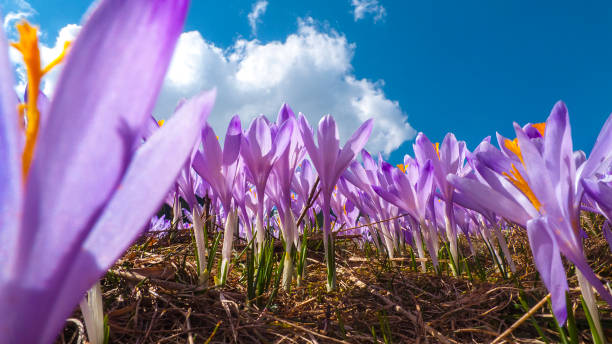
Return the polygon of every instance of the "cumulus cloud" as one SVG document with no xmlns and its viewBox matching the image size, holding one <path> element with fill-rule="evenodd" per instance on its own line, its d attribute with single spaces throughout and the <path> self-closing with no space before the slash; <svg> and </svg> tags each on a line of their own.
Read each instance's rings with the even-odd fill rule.
<svg viewBox="0 0 612 344">
<path fill-rule="evenodd" d="M 351 62 L 356 46 L 347 41 L 346 37 L 333 31 L 323 32 L 317 28 L 312 19 L 299 20 L 298 31 L 288 36 L 285 40 L 262 43 L 256 40 L 239 39 L 229 48 L 224 50 L 207 41 L 196 31 L 183 33 L 180 38 L 155 110 L 156 118 L 166 118 L 171 114 L 179 99 L 192 96 L 203 90 L 217 87 L 218 95 L 215 107 L 208 121 L 218 134 L 223 134 L 232 115 L 240 114 L 245 128 L 253 117 L 262 113 L 274 119 L 281 104 L 286 101 L 296 112 L 304 112 L 312 125 L 316 125 L 321 117 L 329 113 L 336 118 L 343 142 L 365 120 L 375 117 L 375 126 L 367 148 L 374 152 L 382 151 L 387 155 L 406 140 L 412 139 L 415 134 L 398 102 L 388 99 L 382 90 L 383 82 L 355 78 Z"/>
<path fill-rule="evenodd" d="M 253 35 L 255 35 L 258 22 L 260 22 L 260 17 L 264 15 L 266 11 L 268 3 L 269 2 L 265 0 L 261 0 L 259 1 L 258 1 L 253 5 L 252 10 L 248 15 L 249 24 L 251 28 Z"/>
<path fill-rule="evenodd" d="M 408 116 L 401 108 L 398 102 L 387 98 L 382 88 L 385 82 L 356 78 L 351 62 L 356 46 L 348 41 L 345 36 L 333 31 L 319 29 L 314 21 L 310 18 L 298 21 L 298 31 L 287 36 L 285 40 L 263 43 L 257 40 L 238 39 L 230 48 L 223 49 L 204 39 L 198 31 L 184 32 L 180 37 L 153 114 L 159 119 L 169 118 L 180 99 L 190 97 L 202 91 L 216 87 L 218 91 L 216 103 L 208 121 L 218 134 L 223 135 L 233 114 L 240 114 L 245 129 L 256 115 L 263 114 L 274 120 L 280 107 L 286 101 L 296 112 L 303 112 L 314 127 L 325 114 L 332 114 L 336 120 L 342 141 L 346 140 L 364 120 L 375 118 L 374 130 L 366 148 L 371 151 L 388 154 L 415 135 L 415 131 L 407 121 Z M 46 64 L 59 55 L 66 41 L 74 40 L 81 27 L 73 23 L 61 29 L 53 46 L 41 45 L 42 65 Z M 11 48 L 10 57 L 17 69 L 18 82 L 17 91 L 22 96 L 26 81 L 21 55 Z M 61 65 L 44 77 L 43 89 L 46 94 L 52 95 L 61 69 Z"/>
<path fill-rule="evenodd" d="M 372 15 L 374 22 L 380 21 L 385 17 L 386 13 L 386 9 L 381 5 L 380 5 L 378 0 L 352 0 L 351 3 L 353 7 L 354 20 L 357 21 L 363 19 L 368 15 Z"/>
<path fill-rule="evenodd" d="M 7 13 L 4 17 L 3 24 L 3 29 L 6 34 L 10 39 L 14 39 L 16 36 L 15 23 L 21 20 L 26 19 L 38 13 L 36 11 L 26 0 L 14 0 L 10 2 L 5 0 L 0 2 L 0 8 L 2 13 Z"/>
</svg>

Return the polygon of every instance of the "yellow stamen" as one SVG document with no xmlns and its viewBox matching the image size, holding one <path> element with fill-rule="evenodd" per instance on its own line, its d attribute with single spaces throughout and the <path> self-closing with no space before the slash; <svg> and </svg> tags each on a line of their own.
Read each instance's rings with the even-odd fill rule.
<svg viewBox="0 0 612 344">
<path fill-rule="evenodd" d="M 505 147 L 516 155 L 524 166 L 524 163 L 522 155 L 520 148 L 518 144 L 518 139 L 516 138 L 513 140 L 505 139 L 504 143 Z"/>
<path fill-rule="evenodd" d="M 35 145 L 39 128 L 39 123 L 40 113 L 37 104 L 39 90 L 42 78 L 45 74 L 62 61 L 66 54 L 69 43 L 66 43 L 62 52 L 59 56 L 43 69 L 41 68 L 40 53 L 37 36 L 37 30 L 25 21 L 15 25 L 20 36 L 19 42 L 12 42 L 11 46 L 18 50 L 23 56 L 25 66 L 26 66 L 28 85 L 27 103 L 19 106 L 18 113 L 21 115 L 24 109 L 27 120 L 25 127 L 25 133 L 26 139 L 22 159 L 22 172 L 24 180 L 26 179 L 33 157 Z"/>
<path fill-rule="evenodd" d="M 545 122 L 541 122 L 543 123 L 538 123 L 530 125 L 534 128 L 537 129 L 539 133 L 540 133 L 543 138 L 544 136 L 546 124 Z"/>
<path fill-rule="evenodd" d="M 163 126 L 165 121 L 162 119 L 160 120 L 158 120 L 157 123 L 159 127 L 162 127 Z"/>
<path fill-rule="evenodd" d="M 397 166 L 403 174 L 404 172 L 405 174 L 406 168 L 405 170 L 405 165 L 401 164 L 398 164 Z"/>
<path fill-rule="evenodd" d="M 50 71 L 52 68 L 56 66 L 63 61 L 70 46 L 72 42 L 66 41 L 64 45 L 63 49 L 59 56 L 57 57 L 46 66 L 42 71 L 43 75 Z"/>
<path fill-rule="evenodd" d="M 503 172 L 502 174 L 515 186 L 525 195 L 538 211 L 540 210 L 541 204 L 531 189 L 526 181 L 515 166 L 514 164 L 511 164 L 512 169 L 511 169 L 510 173 Z"/>
<path fill-rule="evenodd" d="M 434 145 L 434 147 L 438 156 L 439 160 L 440 159 L 439 146 L 439 142 L 436 142 Z"/>
<path fill-rule="evenodd" d="M 345 215 L 347 215 L 346 206 L 346 202 L 343 206 L 343 210 Z"/>
</svg>

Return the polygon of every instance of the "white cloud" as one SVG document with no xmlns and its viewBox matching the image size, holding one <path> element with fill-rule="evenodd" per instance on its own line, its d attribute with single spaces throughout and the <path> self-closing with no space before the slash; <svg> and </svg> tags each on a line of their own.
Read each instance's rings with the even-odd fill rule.
<svg viewBox="0 0 612 344">
<path fill-rule="evenodd" d="M 255 35 L 258 22 L 260 22 L 260 17 L 264 15 L 266 11 L 268 3 L 268 1 L 264 0 L 259 0 L 253 5 L 252 10 L 248 15 L 249 24 L 251 28 L 253 35 Z"/>
<path fill-rule="evenodd" d="M 354 20 L 357 21 L 364 18 L 368 15 L 372 14 L 375 22 L 381 20 L 385 17 L 386 13 L 386 9 L 381 5 L 380 5 L 378 0 L 352 0 L 351 4 L 353 7 Z"/>
<path fill-rule="evenodd" d="M 223 135 L 233 114 L 240 114 L 245 129 L 253 117 L 262 113 L 274 120 L 282 103 L 287 102 L 296 112 L 303 112 L 315 127 L 320 118 L 328 113 L 333 115 L 337 122 L 341 138 L 344 142 L 366 119 L 375 118 L 375 126 L 366 149 L 374 152 L 390 153 L 405 141 L 413 138 L 415 134 L 398 102 L 388 99 L 382 89 L 384 82 L 357 78 L 353 73 L 352 61 L 355 45 L 347 41 L 346 37 L 333 31 L 325 32 L 318 29 L 312 19 L 299 20 L 298 31 L 286 37 L 284 41 L 262 43 L 257 40 L 238 39 L 229 49 L 224 50 L 205 40 L 198 31 L 184 32 L 180 37 L 154 113 L 157 118 L 166 118 L 171 115 L 178 101 L 214 87 L 218 90 L 216 104 L 208 120 L 218 134 Z M 78 25 L 70 24 L 61 29 L 53 46 L 41 45 L 42 65 L 47 64 L 60 53 L 65 41 L 74 40 L 80 29 Z M 18 70 L 18 94 L 22 96 L 26 81 L 20 53 L 11 48 L 10 55 Z M 44 77 L 43 91 L 51 96 L 61 69 L 61 65 Z"/>
<path fill-rule="evenodd" d="M 223 134 L 231 116 L 237 113 L 241 115 L 244 127 L 248 126 L 250 119 L 263 112 L 270 118 L 276 118 L 276 113 L 283 102 L 287 102 L 296 112 L 301 111 L 307 116 L 311 124 L 315 126 L 321 117 L 329 113 L 336 119 L 342 140 L 346 140 L 361 123 L 369 118 L 375 118 L 375 126 L 367 148 L 375 152 L 381 151 L 388 154 L 406 140 L 412 139 L 415 134 L 398 102 L 387 98 L 382 89 L 383 82 L 355 78 L 351 61 L 356 46 L 348 42 L 344 36 L 334 32 L 325 33 L 317 29 L 311 18 L 300 22 L 297 32 L 288 36 L 283 42 L 277 41 L 262 43 L 256 40 L 239 39 L 230 49 L 224 50 L 207 41 L 196 31 L 183 33 L 180 38 L 155 111 L 156 117 L 167 118 L 180 98 L 192 96 L 202 90 L 218 87 L 218 97 L 209 121 L 217 133 Z"/>
<path fill-rule="evenodd" d="M 38 13 L 36 11 L 26 0 L 14 0 L 10 2 L 4 1 L 0 1 L 1 12 L 6 14 L 3 21 L 3 28 L 5 32 L 9 39 L 16 39 L 16 31 L 14 26 L 16 22 L 30 17 Z"/>
</svg>

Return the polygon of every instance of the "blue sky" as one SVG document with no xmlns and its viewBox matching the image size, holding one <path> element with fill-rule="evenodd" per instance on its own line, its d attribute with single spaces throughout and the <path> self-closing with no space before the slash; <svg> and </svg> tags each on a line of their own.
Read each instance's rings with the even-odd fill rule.
<svg viewBox="0 0 612 344">
<path fill-rule="evenodd" d="M 293 2 L 269 0 L 256 22 L 256 34 L 250 25 L 248 17 L 257 1 L 193 2 L 184 31 L 198 31 L 204 52 L 216 51 L 216 58 L 229 60 L 232 52 L 241 56 L 237 63 L 241 65 L 252 55 L 265 50 L 267 54 L 257 56 L 265 61 L 277 52 L 278 45 L 302 47 L 308 39 L 330 44 L 343 54 L 330 73 L 317 63 L 304 64 L 302 69 L 287 66 L 290 75 L 269 82 L 267 88 L 254 92 L 239 93 L 260 109 L 256 110 L 273 116 L 282 99 L 293 100 L 312 112 L 345 111 L 341 104 L 349 104 L 355 97 L 372 100 L 355 105 L 365 113 L 373 112 L 378 122 L 388 121 L 380 127 L 382 133 L 374 147 L 391 151 L 389 161 L 397 164 L 405 153 L 412 153 L 412 140 L 401 142 L 419 131 L 425 132 L 432 141 L 440 141 L 449 130 L 472 149 L 486 136 L 498 132 L 513 138 L 512 122 L 543 122 L 556 100 L 564 100 L 569 108 L 575 148 L 589 152 L 601 126 L 612 110 L 612 7 L 608 2 L 539 1 L 536 6 L 533 1 L 369 1 L 373 10 L 357 18 L 352 0 Z M 79 23 L 90 2 L 42 0 L 25 2 L 3 1 L 4 13 L 20 12 L 28 3 L 33 11 L 28 19 L 41 27 L 44 44 L 52 46 L 59 31 L 69 23 Z M 314 91 L 309 92 L 322 99 L 320 104 L 295 90 L 316 90 L 316 81 L 335 72 L 335 79 L 321 84 L 331 96 L 324 99 Z M 347 106 L 347 115 L 339 115 L 341 135 L 346 136 L 360 117 L 351 117 L 351 108 Z M 226 60 L 223 68 L 235 72 L 239 80 L 252 76 Z M 218 81 L 218 75 L 204 82 L 189 83 L 189 94 L 197 86 L 209 86 Z M 231 94 L 238 86 L 227 83 L 228 95 L 219 101 L 232 102 Z M 244 104 L 236 108 L 227 107 L 228 111 L 256 111 Z M 194 66 L 204 77 L 214 75 L 204 66 Z M 235 42 L 249 43 L 251 47 L 241 51 Z M 209 63 L 209 52 L 194 55 Z M 309 118 L 313 124 L 323 113 L 311 113 Z M 310 53 L 316 58 L 321 50 L 315 47 Z M 174 85 L 171 93 L 175 97 L 181 89 Z M 394 143 L 385 145 L 385 137 L 395 138 Z M 310 80 L 309 68 L 319 68 Z M 290 35 L 299 43 L 288 45 Z M 401 131 L 394 131 L 394 125 L 404 126 Z M 341 84 L 348 76 L 350 85 Z M 306 111 L 294 105 L 296 111 Z"/>
</svg>

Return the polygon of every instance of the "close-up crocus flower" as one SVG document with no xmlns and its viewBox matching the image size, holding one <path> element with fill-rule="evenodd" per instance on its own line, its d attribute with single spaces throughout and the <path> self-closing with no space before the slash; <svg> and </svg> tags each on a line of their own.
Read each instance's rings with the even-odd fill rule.
<svg viewBox="0 0 612 344">
<path fill-rule="evenodd" d="M 0 309 L 7 310 L 0 318 L 1 341 L 8 343 L 51 343 L 67 317 L 89 289 L 142 231 L 147 222 L 163 201 L 189 154 L 199 133 L 193 126 L 205 121 L 215 98 L 214 92 L 201 95 L 186 103 L 165 126 L 154 133 L 137 151 L 132 150 L 141 139 L 140 133 L 150 115 L 186 15 L 188 1 L 132 1 L 104 0 L 92 12 L 75 42 L 71 46 L 48 110 L 48 120 L 40 122 L 35 95 L 45 70 L 40 67 L 36 30 L 27 24 L 22 24 L 20 41 L 15 45 L 23 55 L 27 68 L 30 94 L 25 107 L 27 122 L 24 145 L 17 119 L 12 73 L 8 64 L 7 43 L 0 37 L 0 91 L 2 118 L 0 122 L 0 173 L 2 177 L 0 207 Z"/>
<path fill-rule="evenodd" d="M 560 253 L 569 259 L 577 268 L 581 291 L 597 323 L 597 313 L 591 289 L 592 285 L 608 303 L 612 305 L 612 297 L 592 271 L 585 259 L 579 231 L 579 205 L 582 198 L 582 186 L 579 179 L 600 170 L 596 162 L 584 162 L 577 171 L 572 145 L 568 114 L 564 103 L 558 102 L 554 107 L 545 125 L 543 141 L 534 143 L 521 127 L 515 124 L 517 142 L 512 151 L 520 161 L 518 166 L 493 147 L 485 144 L 476 156 L 475 167 L 487 183 L 482 185 L 478 180 L 449 175 L 448 180 L 470 201 L 488 209 L 526 228 L 534 258 L 541 277 L 552 296 L 553 310 L 559 322 L 565 322 L 567 317 L 566 298 L 565 293 L 568 289 L 565 271 L 561 260 Z M 609 125 L 605 125 L 594 147 L 590 158 L 599 163 L 606 160 L 604 152 L 610 155 L 610 150 L 601 147 L 608 145 Z M 508 172 L 495 172 L 505 167 Z"/>
<path fill-rule="evenodd" d="M 300 115 L 298 120 L 300 133 L 306 149 L 315 169 L 319 174 L 323 204 L 322 210 L 324 219 L 323 228 L 323 234 L 328 277 L 327 282 L 327 290 L 331 291 L 335 289 L 336 280 L 333 241 L 331 234 L 330 205 L 332 192 L 340 176 L 350 163 L 366 144 L 373 127 L 373 121 L 369 120 L 363 123 L 347 141 L 342 149 L 340 149 L 339 135 L 335 120 L 329 115 L 322 118 L 319 123 L 317 134 L 317 141 L 318 145 L 314 142 L 312 129 L 304 116 Z"/>
</svg>

